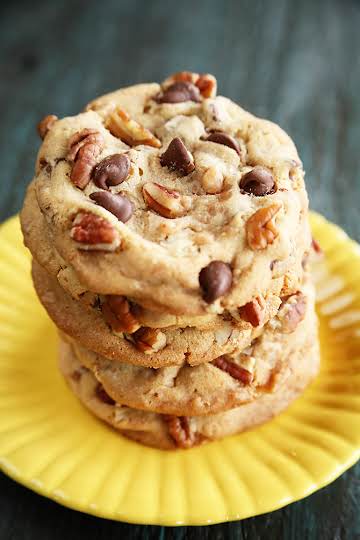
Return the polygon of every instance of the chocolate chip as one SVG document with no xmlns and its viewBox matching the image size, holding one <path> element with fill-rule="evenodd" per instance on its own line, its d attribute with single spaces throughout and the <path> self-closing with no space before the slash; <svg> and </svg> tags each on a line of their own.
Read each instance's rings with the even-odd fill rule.
<svg viewBox="0 0 360 540">
<path fill-rule="evenodd" d="M 156 98 L 157 103 L 178 103 L 187 101 L 200 102 L 200 93 L 199 89 L 195 85 L 190 82 L 184 81 L 176 82 L 168 87 L 163 93 Z"/>
<path fill-rule="evenodd" d="M 219 261 L 213 261 L 201 270 L 199 276 L 199 280 L 200 286 L 203 292 L 203 298 L 207 303 L 211 303 L 228 292 L 230 290 L 232 283 L 232 272 L 229 264 Z"/>
<path fill-rule="evenodd" d="M 128 221 L 131 217 L 133 212 L 133 204 L 124 196 L 120 194 L 113 194 L 107 191 L 98 191 L 90 194 L 90 198 L 98 204 L 116 216 L 120 221 L 124 223 Z"/>
<path fill-rule="evenodd" d="M 190 152 L 186 148 L 186 147 L 180 138 L 176 137 L 170 143 L 167 149 L 160 157 L 160 162 L 162 166 L 167 166 L 171 170 L 175 170 L 179 171 L 183 175 L 187 175 L 195 169 L 194 160 Z"/>
<path fill-rule="evenodd" d="M 50 175 L 52 171 L 52 166 L 50 163 L 49 164 L 45 158 L 40 158 L 39 163 L 39 168 L 42 170 L 46 170 L 44 171 L 48 174 L 46 175 Z"/>
<path fill-rule="evenodd" d="M 263 196 L 274 192 L 274 187 L 275 185 L 274 178 L 270 170 L 264 167 L 260 166 L 255 166 L 254 168 L 243 176 L 240 182 L 240 188 L 243 192 L 257 196 Z"/>
<path fill-rule="evenodd" d="M 238 143 L 235 138 L 228 134 L 218 131 L 210 134 L 207 138 L 207 140 L 215 143 L 224 145 L 236 151 L 239 156 L 240 154 L 240 148 Z"/>
<path fill-rule="evenodd" d="M 95 389 L 95 394 L 98 399 L 104 403 L 110 405 L 115 405 L 115 401 L 109 396 L 103 387 L 99 382 Z"/>
<path fill-rule="evenodd" d="M 128 176 L 130 169 L 130 160 L 126 154 L 114 154 L 107 157 L 95 166 L 92 172 L 92 177 L 98 188 L 107 189 L 111 186 L 115 186 L 121 184 Z"/>
</svg>

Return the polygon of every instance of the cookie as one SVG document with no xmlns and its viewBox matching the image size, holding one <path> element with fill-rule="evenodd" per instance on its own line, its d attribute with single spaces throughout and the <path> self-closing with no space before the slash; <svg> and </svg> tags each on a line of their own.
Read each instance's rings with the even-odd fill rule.
<svg viewBox="0 0 360 540">
<path fill-rule="evenodd" d="M 32 183 L 28 188 L 22 211 L 22 227 L 25 243 L 33 254 L 38 263 L 57 279 L 62 288 L 74 298 L 91 307 L 104 301 L 105 297 L 89 291 L 79 282 L 73 269 L 63 260 L 55 249 L 43 216 L 37 202 L 34 184 Z M 187 326 L 193 326 L 199 329 L 210 328 L 222 328 L 224 319 L 240 319 L 238 310 L 224 311 L 221 315 L 216 313 L 206 313 L 200 316 L 178 315 L 150 310 L 128 299 L 132 306 L 138 325 L 153 328 L 164 328 L 172 326 L 183 328 Z M 302 264 L 302 259 L 299 258 L 288 272 L 284 273 L 280 260 L 273 270 L 274 275 L 271 286 L 271 294 L 289 294 L 297 290 L 301 284 L 303 271 Z M 276 277 L 277 273 L 282 277 Z"/>
<path fill-rule="evenodd" d="M 73 298 L 60 287 L 56 279 L 53 278 L 34 260 L 32 275 L 35 288 L 41 302 L 59 329 L 80 343 L 84 347 L 112 360 L 153 368 L 184 364 L 195 365 L 212 360 L 223 354 L 239 352 L 249 345 L 261 331 L 265 322 L 276 315 L 282 299 L 274 293 L 260 305 L 255 304 L 253 309 L 248 310 L 247 317 L 251 322 L 241 318 L 228 320 L 224 319 L 221 326 L 200 329 L 193 327 L 180 328 L 176 327 L 157 329 L 142 327 L 131 334 L 118 334 L 112 331 L 104 318 L 103 307 L 88 307 Z"/>
<path fill-rule="evenodd" d="M 81 365 L 74 354 L 69 344 L 62 342 L 60 349 L 60 369 L 72 390 L 84 405 L 94 414 L 118 430 L 122 435 L 146 445 L 163 449 L 189 448 L 198 444 L 217 439 L 249 429 L 267 421 L 287 408 L 289 404 L 301 394 L 305 388 L 318 372 L 319 364 L 319 353 L 317 340 L 304 346 L 301 350 L 291 353 L 288 358 L 289 375 L 284 383 L 271 392 L 265 393 L 251 402 L 218 414 L 202 416 L 174 416 L 166 415 L 134 409 L 114 402 L 99 383 L 91 371 Z"/>
<path fill-rule="evenodd" d="M 288 364 L 288 357 L 304 348 L 306 344 L 313 343 L 316 339 L 317 331 L 316 316 L 314 310 L 314 289 L 308 282 L 299 293 L 286 299 L 277 316 L 268 323 L 259 337 L 243 352 L 234 356 L 225 355 L 213 361 L 193 367 L 188 365 L 167 367 L 156 369 L 139 367 L 126 363 L 114 362 L 83 348 L 75 340 L 70 340 L 72 351 L 82 365 L 91 370 L 108 395 L 116 402 L 134 408 L 163 414 L 192 416 L 197 415 L 212 414 L 226 410 L 255 399 L 265 392 L 275 391 L 278 386 L 284 384 L 291 372 L 291 368 Z"/>
<path fill-rule="evenodd" d="M 307 220 L 308 203 L 301 163 L 292 141 L 278 126 L 253 116 L 228 99 L 215 95 L 215 82 L 211 77 L 198 88 L 194 82 L 204 79 L 190 73 L 191 81 L 178 80 L 178 76 L 161 84 L 143 84 L 120 90 L 96 100 L 82 114 L 45 124 L 42 133 L 45 137 L 38 156 L 34 183 L 37 200 L 55 250 L 86 290 L 105 295 L 124 295 L 150 310 L 192 316 L 234 310 L 269 290 L 278 264 L 284 274 L 310 249 L 311 240 Z M 210 91 L 204 89 L 203 84 L 212 86 Z M 34 258 L 39 248 L 33 246 Z"/>
</svg>

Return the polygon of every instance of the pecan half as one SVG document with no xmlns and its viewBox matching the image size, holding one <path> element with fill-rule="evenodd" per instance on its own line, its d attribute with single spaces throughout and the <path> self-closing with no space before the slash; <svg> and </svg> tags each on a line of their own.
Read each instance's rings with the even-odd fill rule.
<svg viewBox="0 0 360 540">
<path fill-rule="evenodd" d="M 166 346 L 166 335 L 158 329 L 142 327 L 133 334 L 132 335 L 134 342 L 136 348 L 142 352 L 146 354 L 151 354 L 159 351 Z"/>
<path fill-rule="evenodd" d="M 185 215 L 187 211 L 183 204 L 182 198 L 178 192 L 167 188 L 157 183 L 149 182 L 144 184 L 143 189 L 143 196 L 146 203 L 152 210 L 164 217 L 169 218 L 177 218 Z"/>
<path fill-rule="evenodd" d="M 153 134 L 153 133 L 133 119 L 129 115 L 125 110 L 118 106 L 108 117 L 106 121 L 106 126 L 113 135 L 117 137 L 130 146 L 143 145 L 154 146 L 152 147 L 161 148 L 161 142 Z"/>
<path fill-rule="evenodd" d="M 98 131 L 94 129 L 88 129 L 86 128 L 74 134 L 69 141 L 69 150 L 67 156 L 68 160 L 73 163 L 70 178 L 74 185 L 81 189 L 86 187 L 90 180 L 92 170 L 96 163 L 97 158 L 100 154 L 104 146 L 104 142 L 102 134 Z"/>
<path fill-rule="evenodd" d="M 281 328 L 284 333 L 292 333 L 296 328 L 300 322 L 304 319 L 306 311 L 307 303 L 306 296 L 300 291 L 295 294 L 282 298 L 283 304 L 281 307 L 277 316 L 281 322 Z"/>
<path fill-rule="evenodd" d="M 254 327 L 258 326 L 263 323 L 266 306 L 265 299 L 261 296 L 254 299 L 238 309 L 239 314 L 241 318 L 245 321 L 250 323 Z"/>
<path fill-rule="evenodd" d="M 180 417 L 169 415 L 164 415 L 164 419 L 168 426 L 169 433 L 178 448 L 182 448 L 184 449 L 192 447 L 196 444 L 196 438 L 195 433 L 191 431 L 189 421 L 186 416 L 180 416 Z"/>
<path fill-rule="evenodd" d="M 50 114 L 46 116 L 38 123 L 37 128 L 38 133 L 41 139 L 44 139 L 46 135 L 53 125 L 58 119 L 59 118 L 55 115 Z"/>
<path fill-rule="evenodd" d="M 265 249 L 268 245 L 272 244 L 277 237 L 279 232 L 275 226 L 273 218 L 279 211 L 282 205 L 275 203 L 267 207 L 261 208 L 254 213 L 247 221 L 245 226 L 246 228 L 247 241 L 249 246 L 252 250 L 260 250 Z"/>
<path fill-rule="evenodd" d="M 235 363 L 231 361 L 224 355 L 219 357 L 215 359 L 212 363 L 214 365 L 219 369 L 227 373 L 231 376 L 245 385 L 249 385 L 253 380 L 253 373 Z"/>
<path fill-rule="evenodd" d="M 124 296 L 116 295 L 108 295 L 101 307 L 103 315 L 105 320 L 110 326 L 114 332 L 125 333 L 132 334 L 140 328 L 140 325 L 132 313 L 130 304 Z"/>
<path fill-rule="evenodd" d="M 84 212 L 80 211 L 76 216 L 73 222 L 70 234 L 71 238 L 83 245 L 80 249 L 109 249 L 110 244 L 113 249 L 118 245 L 119 241 L 117 233 L 113 226 L 106 220 L 90 212 Z"/>
</svg>

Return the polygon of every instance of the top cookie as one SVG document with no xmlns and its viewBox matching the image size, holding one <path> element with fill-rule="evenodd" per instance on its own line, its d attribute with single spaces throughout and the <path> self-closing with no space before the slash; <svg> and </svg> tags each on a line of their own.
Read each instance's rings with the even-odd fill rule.
<svg viewBox="0 0 360 540">
<path fill-rule="evenodd" d="M 124 295 L 151 309 L 177 314 L 201 315 L 207 312 L 217 313 L 242 306 L 269 288 L 278 263 L 285 274 L 295 259 L 309 250 L 311 240 L 307 220 L 308 203 L 300 160 L 292 140 L 274 123 L 254 117 L 228 99 L 216 95 L 216 80 L 212 77 L 183 72 L 168 79 L 162 84 L 141 84 L 120 90 L 95 100 L 79 115 L 60 120 L 48 116 L 40 125 L 41 134 L 45 137 L 37 159 L 35 186 L 37 200 L 57 252 L 73 270 L 84 288 L 97 293 Z"/>
</svg>

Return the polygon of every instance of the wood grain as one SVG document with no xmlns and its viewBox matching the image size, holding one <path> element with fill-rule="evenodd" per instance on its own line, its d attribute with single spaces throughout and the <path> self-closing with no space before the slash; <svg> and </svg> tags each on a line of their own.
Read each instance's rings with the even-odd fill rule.
<svg viewBox="0 0 360 540">
<path fill-rule="evenodd" d="M 4 219 L 20 209 L 26 186 L 33 174 L 34 160 L 39 144 L 35 131 L 36 124 L 43 115 L 53 113 L 59 116 L 73 114 L 94 96 L 132 82 L 160 80 L 173 71 L 183 69 L 212 72 L 217 76 L 221 93 L 228 95 L 258 115 L 265 116 L 281 124 L 295 140 L 305 165 L 311 206 L 339 224 L 356 239 L 360 241 L 360 153 L 358 147 L 360 136 L 360 4 L 354 0 L 223 0 L 185 0 L 181 2 L 136 0 L 75 0 L 47 2 L 43 0 L 0 2 L 0 145 L 2 178 L 0 184 L 0 218 Z M 133 526 L 100 520 L 65 509 L 34 494 L 4 477 L 0 481 L 0 540 L 107 539 L 190 539 L 225 538 L 242 540 L 273 539 L 298 540 L 354 540 L 360 538 L 360 520 L 358 510 L 360 491 L 360 469 L 359 464 L 330 486 L 304 500 L 274 513 L 236 523 L 200 528 L 169 528 Z"/>
</svg>

